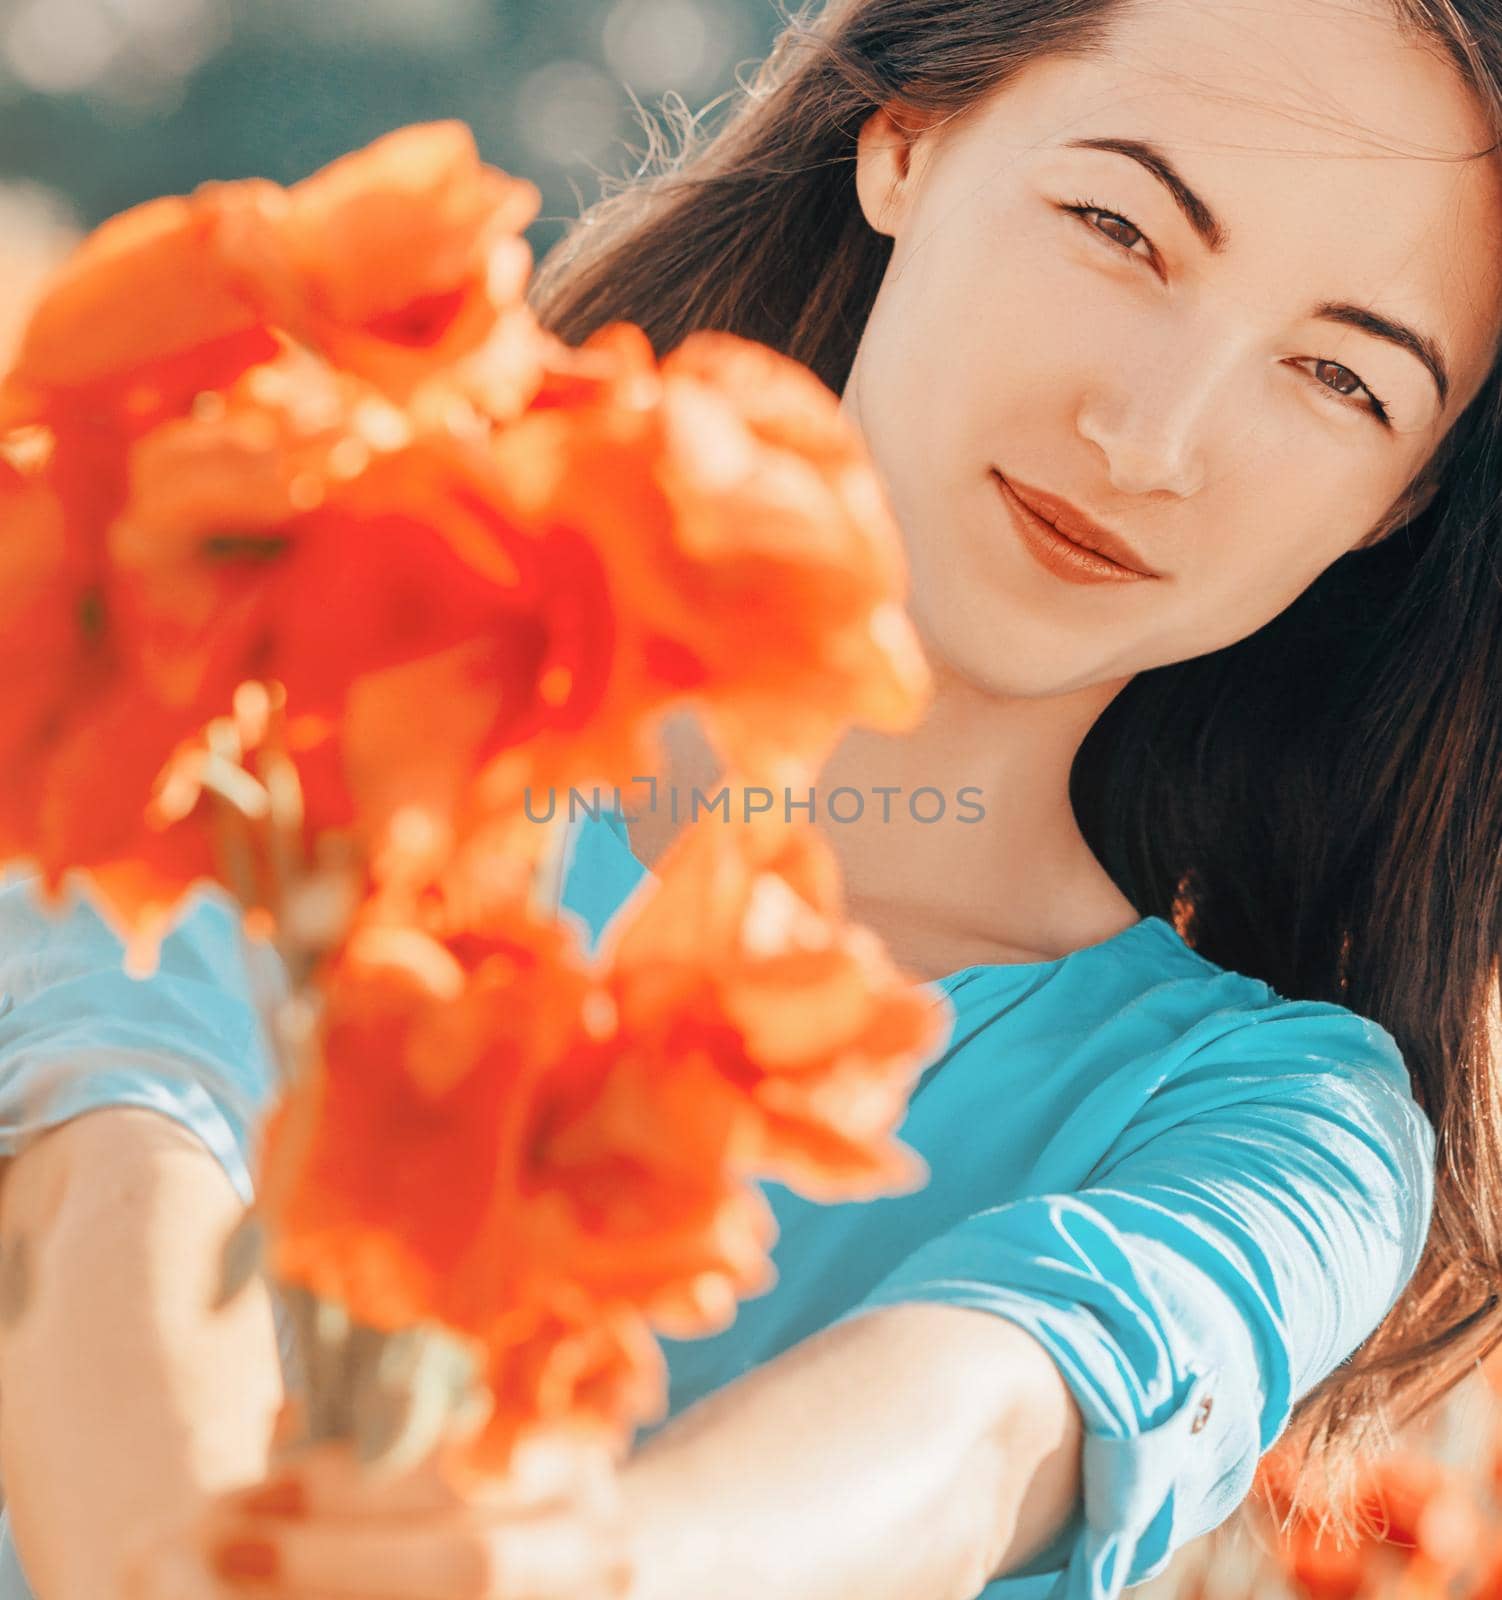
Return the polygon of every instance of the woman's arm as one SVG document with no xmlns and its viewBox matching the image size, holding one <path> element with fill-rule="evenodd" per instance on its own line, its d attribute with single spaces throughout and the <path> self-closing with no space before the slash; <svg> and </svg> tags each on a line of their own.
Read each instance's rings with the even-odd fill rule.
<svg viewBox="0 0 1502 1600">
<path fill-rule="evenodd" d="M 8 1252 L 23 1242 L 29 1258 L 29 1303 L 19 1320 L 0 1331 L 0 1452 L 13 1537 L 34 1591 L 46 1600 L 105 1600 L 118 1594 L 118 1564 L 152 1524 L 185 1516 L 198 1497 L 263 1475 L 282 1386 L 270 1300 L 258 1279 L 221 1313 L 208 1310 L 218 1247 L 242 1206 L 222 1166 L 193 1133 L 163 1115 L 137 1107 L 92 1110 L 39 1136 L 9 1164 L 0 1193 L 0 1237 Z"/>
<path fill-rule="evenodd" d="M 1081 1484 L 1082 1416 L 1053 1361 L 1031 1334 L 1004 1318 L 949 1305 L 909 1304 L 858 1314 L 816 1334 L 685 1412 L 627 1461 L 617 1493 L 523 1510 L 484 1498 L 430 1504 L 419 1483 L 411 1496 L 360 1485 L 352 1495 L 320 1474 L 296 1470 L 257 1506 L 229 1496 L 187 1534 L 173 1537 L 139 1593 L 144 1600 L 178 1600 L 182 1567 L 228 1557 L 243 1583 L 224 1577 L 224 1592 L 299 1600 L 311 1594 L 355 1600 L 410 1600 L 416 1587 L 434 1600 L 824 1600 L 968 1600 L 998 1572 L 1011 1572 L 1051 1544 L 1070 1522 Z"/>
<path fill-rule="evenodd" d="M 992 1578 L 1025 1563 L 1054 1540 L 1073 1513 L 1080 1487 L 1081 1414 L 1051 1357 L 1029 1333 L 1004 1319 L 962 1307 L 912 1303 L 883 1308 L 828 1328 L 690 1408 L 642 1448 L 625 1469 L 624 1491 L 638 1577 L 629 1600 L 676 1600 L 707 1591 L 724 1600 L 969 1600 Z"/>
</svg>

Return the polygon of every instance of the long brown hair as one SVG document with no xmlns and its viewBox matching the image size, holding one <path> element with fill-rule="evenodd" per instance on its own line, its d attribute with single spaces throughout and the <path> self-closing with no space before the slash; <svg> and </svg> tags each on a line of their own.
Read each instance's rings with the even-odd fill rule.
<svg viewBox="0 0 1502 1600">
<path fill-rule="evenodd" d="M 1383 1024 L 1397 1039 L 1440 1144 L 1434 1216 L 1424 1260 L 1380 1329 L 1294 1408 L 1285 1438 L 1302 1460 L 1295 1507 L 1333 1500 L 1332 1524 L 1350 1527 L 1344 1496 L 1356 1458 L 1447 1391 L 1502 1339 L 1502 1080 L 1493 1046 L 1502 915 L 1502 381 L 1495 371 L 1421 474 L 1434 498 L 1377 544 L 1344 555 L 1274 621 L 1227 649 L 1138 674 L 1109 706 L 1081 746 L 1070 780 L 1074 811 L 1096 856 L 1140 913 L 1168 916 L 1209 960 L 1266 982 L 1286 997 L 1336 1001 Z M 675 152 L 649 123 L 648 175 L 611 188 L 540 265 L 531 295 L 544 324 L 573 344 L 613 319 L 640 324 L 661 354 L 694 329 L 720 328 L 767 343 L 805 363 L 837 392 L 843 388 L 893 244 L 866 224 L 853 186 L 856 134 L 875 108 L 901 102 L 928 118 L 960 116 L 1036 57 L 1103 45 L 1130 0 L 835 0 L 799 12 L 713 136 L 680 114 Z M 1486 0 L 1392 0 L 1399 23 L 1448 55 L 1498 127 L 1502 127 L 1502 12 Z"/>
</svg>

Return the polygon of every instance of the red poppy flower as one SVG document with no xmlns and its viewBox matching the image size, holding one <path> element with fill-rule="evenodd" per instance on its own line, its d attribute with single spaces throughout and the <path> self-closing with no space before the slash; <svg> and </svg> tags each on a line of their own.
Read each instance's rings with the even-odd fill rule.
<svg viewBox="0 0 1502 1600">
<path fill-rule="evenodd" d="M 136 673 L 115 626 L 115 591 L 91 541 L 80 536 L 51 472 L 23 473 L 0 460 L 0 667 L 9 686 L 0 709 L 0 759 L 7 777 L 0 799 L 0 862 L 26 862 L 41 872 L 45 894 L 56 894 L 70 871 L 89 872 L 137 970 L 150 970 L 156 940 L 171 919 L 183 887 L 211 870 L 212 856 L 205 840 L 165 839 L 145 825 L 144 810 L 163 760 L 193 726 L 191 719 L 154 700 Z"/>
<path fill-rule="evenodd" d="M 902 606 L 905 572 L 899 535 L 862 447 L 831 393 L 800 365 L 729 334 L 695 334 L 657 366 L 641 332 L 619 324 L 596 335 L 571 360 L 555 363 L 530 412 L 496 441 L 503 471 L 519 502 L 540 522 L 582 529 L 607 564 L 618 613 L 633 618 L 640 678 L 660 686 L 663 705 L 688 695 L 703 703 L 707 724 L 727 761 L 758 781 L 780 783 L 817 766 L 843 728 L 855 721 L 892 730 L 914 725 L 928 702 L 928 669 Z"/>
<path fill-rule="evenodd" d="M 538 351 L 525 337 L 534 324 L 523 303 L 533 258 L 523 232 L 541 205 L 536 186 L 481 163 L 470 130 L 451 120 L 402 128 L 336 161 L 272 199 L 265 211 L 275 242 L 262 225 L 249 230 L 231 246 L 245 272 L 256 279 L 270 317 L 343 370 L 362 376 L 398 399 L 480 351 L 498 334 L 512 354 L 524 357 L 509 374 L 530 373 L 529 390 L 540 378 Z"/>
<path fill-rule="evenodd" d="M 263 203 L 275 186 L 249 180 L 236 186 L 211 186 L 190 196 L 157 199 L 116 216 L 90 234 L 53 276 L 33 310 L 0 393 L 0 425 L 86 418 L 137 435 L 166 417 L 181 414 L 197 393 L 222 387 L 277 352 L 278 342 L 253 287 L 222 250 L 228 220 L 244 241 L 258 235 L 269 250 Z"/>
<path fill-rule="evenodd" d="M 928 1175 L 922 1160 L 895 1138 L 916 1078 L 945 1042 L 951 1019 L 933 995 L 905 978 L 870 931 L 845 921 L 833 853 L 815 831 L 765 816 L 743 825 L 706 817 L 680 834 L 655 868 L 658 881 L 611 936 L 612 979 L 624 1036 L 635 1043 L 651 1038 L 667 1084 L 677 1071 L 692 1074 L 699 1117 L 733 1115 L 738 1126 L 729 1144 L 740 1169 L 775 1178 L 817 1200 L 851 1200 L 917 1187 Z"/>
<path fill-rule="evenodd" d="M 349 791 L 343 802 L 326 790 L 340 826 L 356 811 L 374 851 L 399 811 L 422 811 L 438 834 L 451 838 L 461 806 L 489 816 L 490 797 L 468 795 L 469 779 L 496 753 L 514 749 L 524 784 L 538 776 L 550 751 L 566 753 L 576 775 L 640 749 L 632 705 L 614 678 L 616 623 L 598 556 L 572 529 L 527 526 L 510 511 L 510 491 L 483 442 L 440 433 L 413 434 L 404 418 L 360 385 L 304 357 L 261 367 L 196 416 L 164 426 L 137 446 L 131 459 L 131 493 L 108 536 L 129 646 L 159 699 L 204 721 L 227 710 L 238 684 L 250 679 L 282 684 L 291 721 L 334 742 Z"/>
</svg>

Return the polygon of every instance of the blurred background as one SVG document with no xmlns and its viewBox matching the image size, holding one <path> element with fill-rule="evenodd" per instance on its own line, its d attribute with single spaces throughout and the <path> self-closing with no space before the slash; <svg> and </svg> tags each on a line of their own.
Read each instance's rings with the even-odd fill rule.
<svg viewBox="0 0 1502 1600">
<path fill-rule="evenodd" d="M 538 260 L 599 191 L 599 173 L 629 174 L 646 146 L 632 98 L 654 112 L 664 96 L 680 96 L 696 113 L 720 96 L 765 53 L 779 25 L 778 0 L 0 0 L 0 251 L 34 250 L 47 257 L 58 234 L 88 227 L 145 198 L 187 191 L 203 180 L 261 176 L 288 183 L 385 131 L 415 121 L 456 116 L 470 125 L 486 160 L 539 184 L 544 206 L 529 235 Z"/>
</svg>

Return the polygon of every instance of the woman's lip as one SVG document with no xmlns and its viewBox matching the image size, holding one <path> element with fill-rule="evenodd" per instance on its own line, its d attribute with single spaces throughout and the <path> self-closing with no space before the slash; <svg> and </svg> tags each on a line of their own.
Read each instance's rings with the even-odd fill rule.
<svg viewBox="0 0 1502 1600">
<path fill-rule="evenodd" d="M 1077 544 L 1023 503 L 1004 476 L 993 467 L 991 475 L 1021 532 L 1028 551 L 1055 575 L 1075 583 L 1130 582 L 1145 580 L 1158 576 L 1125 566 L 1096 551 Z"/>
</svg>

